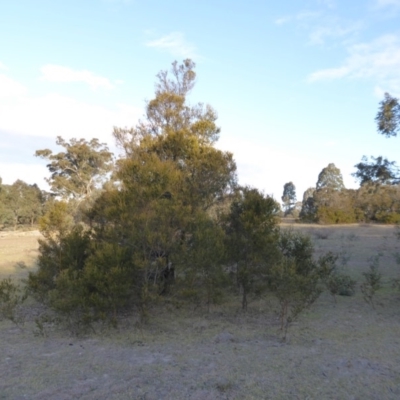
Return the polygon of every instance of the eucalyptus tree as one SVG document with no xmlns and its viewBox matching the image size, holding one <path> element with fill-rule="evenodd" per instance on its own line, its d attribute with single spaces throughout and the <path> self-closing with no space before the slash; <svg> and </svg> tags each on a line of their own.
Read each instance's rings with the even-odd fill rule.
<svg viewBox="0 0 400 400">
<path fill-rule="evenodd" d="M 16 229 L 18 225 L 32 225 L 38 222 L 39 217 L 43 214 L 44 205 L 45 201 L 45 197 L 43 193 L 36 184 L 31 185 L 21 180 L 17 180 L 11 185 L 2 185 L 0 192 L 0 223 L 12 226 Z"/>
<path fill-rule="evenodd" d="M 100 187 L 113 167 L 113 156 L 106 144 L 100 142 L 96 138 L 89 140 L 73 138 L 68 142 L 59 135 L 55 143 L 65 149 L 58 153 L 54 153 L 49 149 L 36 150 L 35 155 L 49 161 L 48 167 L 51 176 L 46 179 L 53 193 L 63 199 L 74 199 L 79 203 L 90 198 L 95 190 Z"/>
<path fill-rule="evenodd" d="M 289 182 L 284 185 L 284 187 L 283 194 L 281 198 L 283 202 L 284 207 L 285 215 L 290 214 L 294 209 L 296 202 L 296 188 L 293 182 Z"/>
<path fill-rule="evenodd" d="M 383 135 L 387 137 L 395 137 L 399 133 L 400 127 L 400 104 L 398 99 L 392 96 L 388 93 L 384 93 L 384 99 L 380 103 L 378 112 L 375 120 L 378 126 L 378 132 Z"/>
<path fill-rule="evenodd" d="M 342 175 L 339 168 L 337 168 L 334 163 L 330 163 L 327 167 L 323 168 L 318 177 L 318 180 L 316 184 L 316 189 L 318 190 L 322 189 L 327 188 L 335 190 L 340 190 L 345 188 Z"/>
<path fill-rule="evenodd" d="M 355 178 L 359 180 L 361 185 L 368 183 L 381 184 L 396 184 L 400 182 L 399 171 L 394 161 L 389 161 L 388 159 L 381 156 L 377 157 L 371 157 L 371 161 L 369 163 L 366 156 L 363 156 L 361 162 L 355 165 L 357 171 L 352 174 Z M 384 93 L 384 98 L 379 104 L 378 112 L 375 118 L 377 125 L 378 132 L 388 138 L 392 137 L 396 137 L 400 129 L 400 105 L 399 100 L 387 93 Z"/>
<path fill-rule="evenodd" d="M 351 175 L 360 181 L 360 185 L 364 185 L 368 183 L 383 184 L 395 184 L 399 183 L 400 179 L 399 174 L 399 170 L 395 162 L 391 162 L 387 159 L 381 156 L 377 157 L 371 157 L 371 161 L 369 162 L 367 157 L 363 156 L 361 162 L 355 165 L 357 171 Z"/>
</svg>

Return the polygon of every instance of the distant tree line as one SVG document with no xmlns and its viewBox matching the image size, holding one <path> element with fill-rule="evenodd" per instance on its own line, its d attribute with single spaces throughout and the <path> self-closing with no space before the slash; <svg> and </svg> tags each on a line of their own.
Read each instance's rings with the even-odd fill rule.
<svg viewBox="0 0 400 400">
<path fill-rule="evenodd" d="M 353 175 L 360 183 L 360 189 L 345 189 L 340 171 L 334 164 L 330 164 L 320 172 L 315 188 L 310 188 L 305 191 L 299 216 L 300 220 L 307 222 L 313 222 L 329 224 L 365 222 L 394 223 L 400 223 L 400 180 L 399 169 L 394 161 L 390 161 L 382 156 L 368 158 L 363 156 L 361 162 L 355 165 L 356 171 Z M 376 119 L 379 133 L 388 137 L 396 136 L 400 128 L 400 105 L 398 99 L 392 97 L 386 93 L 384 99 L 380 104 Z M 286 183 L 282 199 L 285 205 L 285 198 Z"/>
<path fill-rule="evenodd" d="M 2 184 L 2 181 L 0 177 L 0 229 L 16 229 L 20 227 L 28 227 L 38 224 L 39 218 L 44 214 L 46 202 L 49 200 L 49 194 L 39 189 L 39 188 L 36 184 L 30 185 L 20 180 L 15 181 L 12 185 Z"/>
</svg>

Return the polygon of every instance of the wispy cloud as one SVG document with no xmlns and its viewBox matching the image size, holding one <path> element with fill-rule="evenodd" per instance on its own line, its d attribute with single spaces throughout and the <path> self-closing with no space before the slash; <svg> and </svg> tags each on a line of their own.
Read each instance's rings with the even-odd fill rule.
<svg viewBox="0 0 400 400">
<path fill-rule="evenodd" d="M 343 40 L 359 32 L 363 26 L 363 25 L 360 21 L 346 20 L 335 14 L 331 11 L 336 7 L 335 2 L 327 0 L 320 0 L 321 7 L 317 10 L 305 10 L 296 14 L 283 16 L 274 21 L 276 25 L 291 24 L 306 32 L 308 36 L 308 43 L 312 45 L 322 45 L 329 39 L 338 39 Z M 326 8 L 330 8 L 327 12 Z"/>
<path fill-rule="evenodd" d="M 63 82 L 61 83 L 79 82 L 86 83 L 93 89 L 101 88 L 110 89 L 114 88 L 114 86 L 109 79 L 95 74 L 93 72 L 85 70 L 74 70 L 68 67 L 57 65 L 51 64 L 47 64 L 40 69 L 42 74 L 41 79 L 51 82 Z"/>
<path fill-rule="evenodd" d="M 343 22 L 332 20 L 330 21 L 326 21 L 326 24 L 318 25 L 312 29 L 309 34 L 309 38 L 310 44 L 322 44 L 329 38 L 344 38 L 354 33 L 356 33 L 361 29 L 362 25 L 360 22 Z"/>
<path fill-rule="evenodd" d="M 395 35 L 384 35 L 369 43 L 364 43 L 351 46 L 348 49 L 348 56 L 341 66 L 316 71 L 308 76 L 308 81 L 311 82 L 336 79 L 348 77 L 349 78 L 369 78 L 375 80 L 377 85 L 382 85 L 396 90 L 400 89 L 400 78 L 399 74 L 400 68 L 400 37 Z"/>
<path fill-rule="evenodd" d="M 400 0 L 376 0 L 376 5 L 379 7 L 386 7 L 391 6 L 400 7 Z"/>
<path fill-rule="evenodd" d="M 321 12 L 315 11 L 302 11 L 298 13 L 293 15 L 288 15 L 280 17 L 275 20 L 275 24 L 279 25 L 283 25 L 283 24 L 295 21 L 304 21 L 311 20 L 319 16 Z"/>
<path fill-rule="evenodd" d="M 0 121 L 0 129 L 12 133 L 32 136 L 53 138 L 58 135 L 68 139 L 72 137 L 79 137 L 89 138 L 96 137 L 111 144 L 114 142 L 111 136 L 113 126 L 134 126 L 143 110 L 127 104 L 116 104 L 113 108 L 91 104 L 69 97 L 53 93 L 37 97 L 18 97 L 10 101 L 0 98 L 0 104 L 2 111 L 2 117 Z"/>
<path fill-rule="evenodd" d="M 323 5 L 331 9 L 336 7 L 336 1 L 334 0 L 319 0 L 318 2 Z"/>
<path fill-rule="evenodd" d="M 278 18 L 273 22 L 277 25 L 282 25 L 286 23 L 291 21 L 293 18 L 290 16 L 283 16 Z"/>
<path fill-rule="evenodd" d="M 188 58 L 198 58 L 196 51 L 195 46 L 188 42 L 186 40 L 184 36 L 181 32 L 174 32 L 169 34 L 158 39 L 146 42 L 146 46 L 155 48 L 164 51 L 168 52 L 174 56 Z"/>
</svg>

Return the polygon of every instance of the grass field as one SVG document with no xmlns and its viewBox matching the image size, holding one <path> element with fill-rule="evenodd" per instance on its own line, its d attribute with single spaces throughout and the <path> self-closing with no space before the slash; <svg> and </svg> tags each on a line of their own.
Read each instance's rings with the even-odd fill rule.
<svg viewBox="0 0 400 400">
<path fill-rule="evenodd" d="M 400 293 L 390 285 L 392 278 L 400 276 L 400 267 L 396 261 L 396 255 L 400 250 L 400 243 L 392 226 L 365 225 L 335 226 L 301 225 L 293 224 L 292 229 L 311 234 L 318 255 L 330 250 L 338 253 L 340 267 L 358 281 L 356 294 L 352 297 L 338 296 L 336 304 L 327 292 L 291 326 L 286 343 L 281 341 L 275 303 L 271 298 L 250 302 L 248 314 L 241 313 L 239 299 L 214 308 L 208 313 L 204 310 L 171 310 L 167 313 L 161 309 L 145 326 L 138 325 L 134 318 L 123 321 L 118 330 L 105 330 L 83 338 L 76 338 L 59 329 L 49 327 L 45 336 L 38 336 L 34 319 L 38 308 L 31 302 L 25 306 L 31 309 L 22 328 L 7 321 L 0 322 L 0 399 L 247 399 L 400 399 Z M 24 261 L 29 268 L 34 268 L 37 251 L 37 234 L 0 234 L 0 276 L 23 277 L 27 272 L 14 267 L 16 262 Z M 372 309 L 363 299 L 358 288 L 373 256 L 379 256 L 380 270 L 384 278 L 384 287 L 376 294 L 376 310 Z M 282 229 L 289 229 L 291 224 L 282 224 Z"/>
</svg>

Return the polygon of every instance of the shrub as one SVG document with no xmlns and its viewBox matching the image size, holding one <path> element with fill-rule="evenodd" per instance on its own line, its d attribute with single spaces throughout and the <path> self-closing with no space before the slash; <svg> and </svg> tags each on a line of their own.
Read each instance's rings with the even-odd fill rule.
<svg viewBox="0 0 400 400">
<path fill-rule="evenodd" d="M 336 272 L 331 275 L 327 281 L 327 287 L 330 292 L 334 298 L 336 303 L 336 295 L 347 296 L 353 296 L 355 293 L 356 281 L 354 280 L 348 275 L 341 273 Z"/>
<path fill-rule="evenodd" d="M 314 260 L 313 255 L 314 251 L 310 237 L 299 234 L 289 230 L 281 233 L 279 244 L 281 252 L 281 259 L 272 267 L 269 275 L 270 283 L 270 287 L 274 295 L 278 300 L 280 307 L 279 313 L 280 321 L 280 327 L 283 334 L 283 339 L 286 340 L 287 330 L 290 325 L 302 311 L 314 303 L 322 292 L 321 283 L 327 280 L 335 267 L 336 257 L 331 253 L 326 254 L 317 261 Z"/>
<path fill-rule="evenodd" d="M 373 300 L 376 291 L 380 289 L 381 285 L 381 281 L 382 275 L 378 272 L 379 264 L 379 256 L 374 256 L 376 257 L 371 258 L 371 264 L 368 272 L 363 273 L 365 281 L 360 287 L 362 293 L 365 301 L 369 304 L 374 308 L 375 308 Z"/>
<path fill-rule="evenodd" d="M 22 319 L 18 317 L 16 312 L 19 305 L 20 305 L 25 301 L 26 297 L 26 293 L 22 290 L 20 286 L 13 282 L 10 277 L 4 279 L 0 281 L 0 319 L 7 319 L 13 322 L 18 325 L 22 322 Z"/>
</svg>

